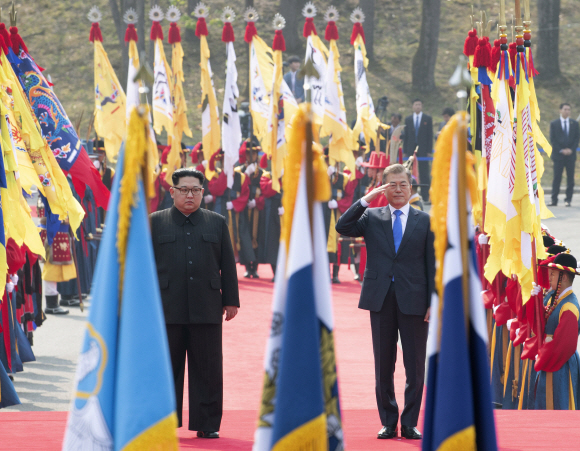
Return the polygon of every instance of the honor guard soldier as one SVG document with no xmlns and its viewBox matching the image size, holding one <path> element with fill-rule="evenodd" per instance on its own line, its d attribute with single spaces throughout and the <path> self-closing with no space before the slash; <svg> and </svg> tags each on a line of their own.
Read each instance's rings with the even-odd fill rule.
<svg viewBox="0 0 580 451">
<path fill-rule="evenodd" d="M 577 410 L 580 399 L 579 395 L 580 371 L 580 357 L 577 350 L 580 317 L 578 300 L 572 289 L 572 285 L 576 274 L 579 274 L 576 258 L 567 253 L 560 253 L 551 261 L 547 263 L 550 290 L 546 294 L 543 302 L 545 311 L 544 316 L 545 323 L 543 343 L 539 349 L 535 365 L 536 375 L 535 409 L 548 410 Z M 538 295 L 541 290 L 541 286 L 535 286 L 531 295 Z"/>
</svg>

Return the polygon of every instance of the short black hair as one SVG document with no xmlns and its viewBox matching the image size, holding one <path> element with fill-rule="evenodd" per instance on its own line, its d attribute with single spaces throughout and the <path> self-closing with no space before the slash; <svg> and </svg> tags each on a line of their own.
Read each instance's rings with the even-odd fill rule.
<svg viewBox="0 0 580 451">
<path fill-rule="evenodd" d="M 415 98 L 412 103 L 413 104 L 417 102 L 419 102 L 423 103 L 423 100 L 419 98 Z"/>
<path fill-rule="evenodd" d="M 302 61 L 298 56 L 294 55 L 292 56 L 290 56 L 287 61 L 289 65 L 295 62 L 300 62 Z"/>
<path fill-rule="evenodd" d="M 565 106 L 567 106 L 571 108 L 571 105 L 569 103 L 565 102 L 561 103 L 559 108 L 560 110 Z"/>
<path fill-rule="evenodd" d="M 391 113 L 391 118 L 396 117 L 401 121 L 402 119 L 402 114 L 398 113 L 393 113 L 392 115 Z"/>
<path fill-rule="evenodd" d="M 453 115 L 455 114 L 455 110 L 454 109 L 450 107 L 445 107 L 442 113 L 442 115 L 454 116 Z"/>
<path fill-rule="evenodd" d="M 180 168 L 173 172 L 172 177 L 173 186 L 177 186 L 179 182 L 182 177 L 196 177 L 199 181 L 202 186 L 205 180 L 204 174 L 200 171 L 194 169 L 188 168 Z"/>
</svg>

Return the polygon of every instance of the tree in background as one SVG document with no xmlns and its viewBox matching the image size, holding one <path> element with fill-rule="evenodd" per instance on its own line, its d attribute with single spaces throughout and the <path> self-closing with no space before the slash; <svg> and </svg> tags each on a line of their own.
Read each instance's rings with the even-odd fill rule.
<svg viewBox="0 0 580 451">
<path fill-rule="evenodd" d="M 370 61 L 374 61 L 374 27 L 375 5 L 375 0 L 359 0 L 359 6 L 362 10 L 365 16 L 365 20 L 363 26 L 365 37 L 365 45 L 367 53 L 367 57 Z"/>
<path fill-rule="evenodd" d="M 421 31 L 419 45 L 412 62 L 412 84 L 414 89 L 425 92 L 429 91 L 435 88 L 435 78 L 434 76 L 437 56 L 439 36 L 441 0 L 422 0 L 422 12 Z"/>
<path fill-rule="evenodd" d="M 286 21 L 286 24 L 284 34 L 287 55 L 304 53 L 304 40 L 302 37 L 302 30 L 303 20 L 301 12 L 306 0 L 295 0 L 291 1 L 287 0 L 281 0 L 279 4 L 279 13 L 283 16 Z"/>
<path fill-rule="evenodd" d="M 547 80 L 555 78 L 561 74 L 559 63 L 559 30 L 560 0 L 537 0 L 538 16 L 538 30 L 537 49 L 534 55 L 534 64 L 539 73 L 538 78 L 542 80 Z"/>
</svg>

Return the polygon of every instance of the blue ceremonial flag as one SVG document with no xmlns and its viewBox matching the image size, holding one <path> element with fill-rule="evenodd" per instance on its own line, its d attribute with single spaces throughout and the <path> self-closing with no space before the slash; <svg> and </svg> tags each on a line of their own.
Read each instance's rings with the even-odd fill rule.
<svg viewBox="0 0 580 451">
<path fill-rule="evenodd" d="M 141 173 L 139 168 L 126 175 L 132 164 L 127 164 L 132 138 L 129 134 L 126 147 L 121 150 L 104 234 L 97 261 L 89 318 L 77 367 L 76 391 L 69 416 L 63 449 L 137 450 L 178 449 L 176 433 L 177 422 L 174 389 L 165 327 L 149 227 L 147 208 L 142 181 L 136 175 Z M 133 196 L 127 187 L 132 185 L 136 191 Z M 145 128 L 137 126 L 133 128 L 144 132 Z M 120 183 L 126 191 L 120 192 Z M 127 239 L 124 247 L 122 237 Z"/>
<path fill-rule="evenodd" d="M 274 292 L 272 326 L 266 349 L 264 385 L 257 429 L 255 433 L 254 451 L 285 450 L 339 451 L 344 449 L 344 444 L 334 349 L 332 303 L 328 270 L 329 266 L 323 215 L 320 201 L 330 193 L 326 166 L 320 153 L 314 152 L 314 162 L 301 161 L 304 141 L 299 139 L 310 122 L 305 120 L 305 108 L 296 113 L 292 124 L 293 135 L 289 140 L 289 152 L 286 175 L 290 181 L 285 185 L 284 201 L 285 210 Z M 312 183 L 314 194 L 310 210 L 307 195 L 307 183 Z M 314 167 L 314 180 L 307 180 L 306 166 Z"/>
<path fill-rule="evenodd" d="M 487 349 L 487 329 L 474 245 L 474 227 L 472 222 L 470 192 L 467 186 L 476 189 L 475 176 L 471 161 L 461 161 L 460 151 L 467 155 L 465 146 L 466 128 L 465 115 L 461 113 L 453 118 L 441 135 L 442 139 L 438 144 L 433 165 L 433 196 L 432 225 L 435 235 L 435 248 L 438 265 L 436 280 L 439 295 L 433 294 L 428 345 L 427 349 L 428 369 L 424 432 L 422 447 L 423 451 L 466 449 L 497 450 L 496 435 L 492 406 Z"/>
</svg>

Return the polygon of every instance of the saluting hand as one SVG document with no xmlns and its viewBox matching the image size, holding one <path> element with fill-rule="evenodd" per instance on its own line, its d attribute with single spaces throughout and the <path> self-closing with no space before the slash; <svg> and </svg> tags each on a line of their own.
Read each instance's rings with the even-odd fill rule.
<svg viewBox="0 0 580 451">
<path fill-rule="evenodd" d="M 238 307 L 234 306 L 227 306 L 223 307 L 223 314 L 226 314 L 225 321 L 229 321 L 234 318 L 237 314 L 238 310 Z"/>
<path fill-rule="evenodd" d="M 386 189 L 388 188 L 390 184 L 388 183 L 383 185 L 382 185 L 374 189 L 369 193 L 362 198 L 369 204 L 378 196 L 385 193 Z"/>
</svg>

